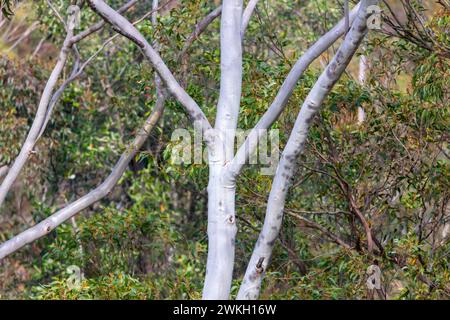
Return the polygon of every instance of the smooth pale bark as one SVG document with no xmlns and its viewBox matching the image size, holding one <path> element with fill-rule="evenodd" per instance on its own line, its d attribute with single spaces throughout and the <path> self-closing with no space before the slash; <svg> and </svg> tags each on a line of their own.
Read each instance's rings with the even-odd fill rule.
<svg viewBox="0 0 450 320">
<path fill-rule="evenodd" d="M 359 58 L 359 68 L 358 79 L 360 84 L 363 85 L 366 83 L 366 79 L 368 70 L 368 61 L 367 56 L 363 54 Z M 358 106 L 357 113 L 357 120 L 358 124 L 362 124 L 365 120 L 366 116 L 365 111 L 361 106 Z"/>
<path fill-rule="evenodd" d="M 194 30 L 186 40 L 182 50 L 179 54 L 177 60 L 180 65 L 182 82 L 184 87 L 187 76 L 188 72 L 187 63 L 188 65 L 188 57 L 187 53 L 192 44 L 207 27 L 221 14 L 222 10 L 222 6 L 220 5 L 206 16 L 200 22 L 196 24 Z"/>
<path fill-rule="evenodd" d="M 37 141 L 46 117 L 47 109 L 55 86 L 66 63 L 70 46 L 70 39 L 72 38 L 74 25 L 73 21 L 69 21 L 67 31 L 66 37 L 54 68 L 47 82 L 41 97 L 33 124 L 19 153 L 0 187 L 0 208 L 2 205 L 8 192 L 20 173 L 27 160 L 31 154 Z M 69 16 L 69 20 L 76 18 L 73 16 Z"/>
<path fill-rule="evenodd" d="M 128 167 L 129 162 L 133 159 L 138 151 L 145 141 L 162 114 L 165 105 L 158 99 L 153 111 L 146 121 L 143 127 L 137 135 L 134 141 L 122 155 L 110 174 L 103 183 L 86 195 L 53 214 L 41 222 L 7 241 L 0 246 L 0 260 L 30 243 L 46 235 L 58 226 L 66 221 L 84 209 L 106 196 L 117 183 L 120 178 Z"/>
<path fill-rule="evenodd" d="M 235 185 L 228 185 L 224 183 L 223 178 L 222 169 L 220 164 L 210 164 L 209 168 L 208 199 L 208 250 L 205 280 L 203 290 L 203 299 L 218 299 L 222 300 L 229 299 L 234 264 L 235 244 L 235 238 L 237 230 L 235 215 Z"/>
<path fill-rule="evenodd" d="M 256 6 L 259 1 L 260 0 L 249 0 L 249 1 L 243 13 L 242 18 L 242 24 L 241 37 L 244 38 L 245 32 L 249 23 L 251 17 Z"/>
<path fill-rule="evenodd" d="M 322 54 L 346 32 L 345 25 L 345 19 L 342 19 L 337 25 L 319 39 L 300 57 L 292 68 L 282 85 L 273 102 L 254 128 L 250 132 L 244 143 L 239 148 L 235 156 L 228 166 L 226 180 L 234 180 L 240 172 L 252 153 L 255 151 L 260 137 L 264 132 L 262 129 L 268 129 L 278 118 L 286 106 L 289 99 L 298 81 L 310 64 Z M 351 12 L 349 18 L 352 23 L 360 6 L 359 2 Z"/>
<path fill-rule="evenodd" d="M 215 127 L 221 137 L 222 142 L 225 146 L 225 158 L 221 160 L 230 161 L 234 153 L 234 137 L 238 118 L 242 85 L 242 48 L 240 32 L 241 32 L 242 0 L 224 0 L 222 7 L 221 25 L 220 34 L 220 64 L 221 68 L 220 87 L 220 93 L 217 108 Z"/>
<path fill-rule="evenodd" d="M 367 7 L 378 2 L 363 0 L 351 28 L 337 52 L 317 81 L 305 100 L 298 115 L 294 127 L 283 152 L 274 178 L 269 197 L 264 224 L 253 252 L 238 294 L 238 299 L 256 299 L 259 295 L 262 279 L 271 259 L 273 247 L 280 231 L 286 197 L 296 166 L 297 157 L 301 154 L 304 148 L 311 123 L 314 117 L 319 111 L 326 97 L 345 70 L 359 46 L 367 31 L 366 21 L 368 16 Z"/>
<path fill-rule="evenodd" d="M 360 57 L 359 66 L 359 70 L 358 79 L 361 85 L 364 85 L 366 81 L 366 77 L 368 66 L 367 56 L 365 55 L 361 55 Z"/>
<path fill-rule="evenodd" d="M 157 103 L 162 104 L 166 103 L 165 102 L 166 97 L 164 93 L 161 79 L 159 75 L 155 72 L 155 81 L 156 91 Z M 157 27 L 158 9 L 159 5 L 159 1 L 157 0 L 153 0 L 152 7 L 152 14 L 151 18 L 153 27 L 155 28 Z M 160 49 L 160 45 L 158 41 L 155 39 L 153 43 L 155 49 L 159 54 Z"/>
<path fill-rule="evenodd" d="M 344 3 L 344 10 L 345 28 L 345 33 L 347 33 L 350 27 L 349 7 L 349 0 L 345 0 Z"/>
<path fill-rule="evenodd" d="M 235 183 L 227 183 L 223 180 L 226 163 L 231 160 L 234 154 L 234 140 L 239 111 L 242 83 L 242 47 L 241 36 L 242 0 L 223 0 L 222 8 L 220 36 L 221 56 L 221 72 L 220 91 L 215 126 L 216 139 L 214 145 L 208 146 L 209 168 L 208 199 L 208 251 L 205 280 L 203 290 L 203 299 L 228 299 L 230 291 L 234 266 L 235 238 L 237 230 L 235 215 Z"/>
<path fill-rule="evenodd" d="M 103 18 L 107 23 L 111 24 L 116 31 L 129 39 L 142 49 L 145 56 L 150 62 L 168 90 L 185 109 L 192 120 L 198 122 L 204 134 L 206 143 L 208 144 L 212 143 L 213 130 L 205 115 L 198 105 L 186 91 L 182 88 L 164 62 L 156 51 L 133 25 L 133 24 L 108 5 L 102 0 L 88 0 L 89 6 Z"/>
</svg>

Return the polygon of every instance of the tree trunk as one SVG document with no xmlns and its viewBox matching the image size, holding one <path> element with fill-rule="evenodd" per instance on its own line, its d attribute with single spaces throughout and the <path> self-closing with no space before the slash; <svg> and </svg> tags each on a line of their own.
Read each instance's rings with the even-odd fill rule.
<svg viewBox="0 0 450 320">
<path fill-rule="evenodd" d="M 229 299 L 234 263 L 235 236 L 237 231 L 235 215 L 235 179 L 226 179 L 226 167 L 234 155 L 234 141 L 238 118 L 242 85 L 242 48 L 241 27 L 243 0 L 223 0 L 222 10 L 220 38 L 221 52 L 221 74 L 220 91 L 214 133 L 214 143 L 209 145 L 209 167 L 210 171 L 208 189 L 208 254 L 204 287 L 203 292 L 203 299 Z"/>
</svg>

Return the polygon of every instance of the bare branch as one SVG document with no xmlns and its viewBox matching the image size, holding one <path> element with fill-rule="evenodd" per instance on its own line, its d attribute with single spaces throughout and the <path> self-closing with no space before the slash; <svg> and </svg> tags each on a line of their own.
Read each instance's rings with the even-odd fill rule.
<svg viewBox="0 0 450 320">
<path fill-rule="evenodd" d="M 346 249 L 351 249 L 352 247 L 343 240 L 333 233 L 326 228 L 321 225 L 320 224 L 310 220 L 295 213 L 289 210 L 285 210 L 287 213 L 298 220 L 299 220 L 305 224 L 305 226 L 316 229 L 320 231 L 330 238 L 333 241 L 337 244 L 345 248 Z"/>
<path fill-rule="evenodd" d="M 198 122 L 201 126 L 202 130 L 205 134 L 205 139 L 207 143 L 211 141 L 211 131 L 212 127 L 204 114 L 198 105 L 186 91 L 182 88 L 164 62 L 156 51 L 133 25 L 133 24 L 109 6 L 102 0 L 87 0 L 92 9 L 100 15 L 107 23 L 111 24 L 116 31 L 132 41 L 141 48 L 145 55 L 152 64 L 158 74 L 161 78 L 169 92 L 182 104 L 189 115 L 193 120 Z"/>
<path fill-rule="evenodd" d="M 222 6 L 218 6 L 217 8 L 212 11 L 205 17 L 195 26 L 194 30 L 186 40 L 183 47 L 182 51 L 180 52 L 179 59 L 177 60 L 182 61 L 186 54 L 188 50 L 191 46 L 195 39 L 199 38 L 198 37 L 221 13 L 222 11 Z"/>
<path fill-rule="evenodd" d="M 350 27 L 350 22 L 349 5 L 349 0 L 345 0 L 344 3 L 344 10 L 345 28 L 345 34 L 347 33 Z"/>
<path fill-rule="evenodd" d="M 57 9 L 53 4 L 51 0 L 47 0 L 47 3 L 58 19 L 65 28 L 67 32 L 67 26 L 66 22 L 63 18 L 60 13 Z"/>
<path fill-rule="evenodd" d="M 241 38 L 243 39 L 250 20 L 252 14 L 259 0 L 249 0 L 249 1 L 244 11 L 242 16 L 241 33 Z"/>
<path fill-rule="evenodd" d="M 106 23 L 104 20 L 101 21 L 93 25 L 84 31 L 83 31 L 76 35 L 71 39 L 71 43 L 76 43 L 80 41 L 104 27 Z M 118 9 L 117 10 L 118 13 L 122 13 L 127 11 L 135 5 L 138 1 L 139 0 L 132 0 L 127 3 Z"/>
</svg>

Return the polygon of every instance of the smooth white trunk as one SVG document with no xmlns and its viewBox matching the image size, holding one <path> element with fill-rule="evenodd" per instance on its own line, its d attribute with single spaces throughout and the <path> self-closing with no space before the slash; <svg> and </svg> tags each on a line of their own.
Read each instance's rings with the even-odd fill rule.
<svg viewBox="0 0 450 320">
<path fill-rule="evenodd" d="M 235 239 L 237 231 L 235 213 L 235 185 L 227 183 L 223 180 L 224 175 L 223 173 L 224 167 L 221 162 L 216 164 L 210 164 L 210 174 L 208 188 L 208 253 L 206 271 L 203 293 L 203 299 L 218 299 L 223 300 L 229 298 L 234 264 L 235 246 Z"/>
<path fill-rule="evenodd" d="M 222 6 L 220 38 L 221 50 L 221 72 L 220 93 L 217 110 L 214 133 L 214 141 L 208 146 L 209 158 L 208 209 L 208 253 L 205 280 L 203 291 L 203 299 L 228 299 L 231 287 L 234 264 L 235 238 L 237 230 L 235 215 L 235 179 L 226 179 L 226 165 L 234 157 L 234 141 L 239 111 L 242 86 L 242 51 L 241 30 L 242 10 L 243 4 L 242 0 L 224 0 Z"/>
</svg>

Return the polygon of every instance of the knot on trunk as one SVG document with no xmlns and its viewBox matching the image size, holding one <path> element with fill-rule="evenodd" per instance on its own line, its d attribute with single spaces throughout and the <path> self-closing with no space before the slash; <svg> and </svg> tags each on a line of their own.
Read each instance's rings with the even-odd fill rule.
<svg viewBox="0 0 450 320">
<path fill-rule="evenodd" d="M 265 259 L 264 257 L 260 257 L 256 265 L 256 272 L 261 274 L 262 272 L 263 274 L 264 269 L 262 265 Z"/>
</svg>

